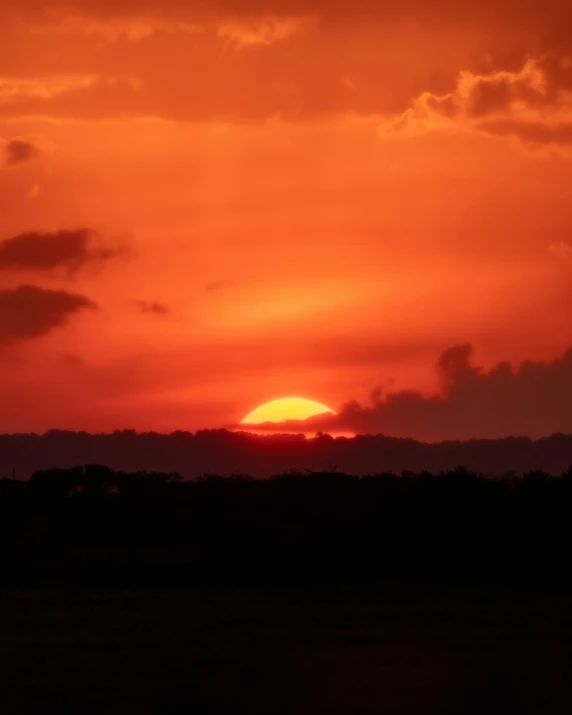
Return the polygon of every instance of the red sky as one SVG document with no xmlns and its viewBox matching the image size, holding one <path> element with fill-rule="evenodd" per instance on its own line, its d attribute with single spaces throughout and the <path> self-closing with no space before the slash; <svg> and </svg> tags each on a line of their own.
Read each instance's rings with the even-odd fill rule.
<svg viewBox="0 0 572 715">
<path fill-rule="evenodd" d="M 572 404 L 572 367 L 561 357 L 572 344 L 572 4 L 559 0 L 482 2 L 408 0 L 399 3 L 372 3 L 370 0 L 21 0 L 0 6 L 0 431 L 43 431 L 49 428 L 107 431 L 126 427 L 159 432 L 234 424 L 260 402 L 296 394 L 339 408 L 355 399 L 374 421 L 344 419 L 344 427 L 436 439 L 449 436 L 499 436 L 524 430 L 533 436 L 572 428 L 572 417 L 563 404 Z M 454 391 L 436 365 L 446 349 L 470 343 L 470 365 L 482 367 L 481 378 L 503 361 L 512 364 L 514 388 L 491 388 L 472 418 L 387 410 L 386 393 L 419 390 L 447 401 Z M 546 361 L 549 378 L 533 385 L 514 376 L 524 361 Z M 491 416 L 508 399 L 517 406 L 491 427 Z M 518 418 L 542 401 L 543 412 L 527 422 Z M 473 402 L 460 402 L 459 410 L 473 416 Z"/>
</svg>

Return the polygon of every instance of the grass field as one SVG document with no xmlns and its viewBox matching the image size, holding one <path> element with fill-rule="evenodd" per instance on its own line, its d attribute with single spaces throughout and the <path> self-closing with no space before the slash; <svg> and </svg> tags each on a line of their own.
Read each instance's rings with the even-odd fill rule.
<svg viewBox="0 0 572 715">
<path fill-rule="evenodd" d="M 182 713 L 348 714 L 366 713 L 403 714 L 413 713 L 536 714 L 569 713 L 572 705 L 572 626 L 571 589 L 567 587 L 529 590 L 519 587 L 454 589 L 424 586 L 362 585 L 197 585 L 166 588 L 50 588 L 0 592 L 0 692 L 2 713 Z"/>
</svg>

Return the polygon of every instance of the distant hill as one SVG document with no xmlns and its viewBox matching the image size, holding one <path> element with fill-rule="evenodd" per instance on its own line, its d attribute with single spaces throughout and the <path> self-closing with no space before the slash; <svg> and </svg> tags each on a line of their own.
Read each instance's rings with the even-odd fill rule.
<svg viewBox="0 0 572 715">
<path fill-rule="evenodd" d="M 525 437 L 490 440 L 451 441 L 432 444 L 380 435 L 333 438 L 323 433 L 310 440 L 302 435 L 280 435 L 264 436 L 224 430 L 204 430 L 193 434 L 181 431 L 170 434 L 143 433 L 127 430 L 104 434 L 52 430 L 43 435 L 31 434 L 0 434 L 0 476 L 26 479 L 36 470 L 95 463 L 104 464 L 115 470 L 133 471 L 146 470 L 178 473 L 184 478 L 192 478 L 207 473 L 229 474 L 238 472 L 250 474 L 258 478 L 292 469 L 330 470 L 334 465 L 340 471 L 357 474 L 373 474 L 390 470 L 399 473 L 403 470 L 441 472 L 462 465 L 468 469 L 490 475 L 498 475 L 508 472 L 519 474 L 532 470 L 542 470 L 557 476 L 567 470 L 572 462 L 572 435 L 558 434 L 535 441 Z"/>
</svg>

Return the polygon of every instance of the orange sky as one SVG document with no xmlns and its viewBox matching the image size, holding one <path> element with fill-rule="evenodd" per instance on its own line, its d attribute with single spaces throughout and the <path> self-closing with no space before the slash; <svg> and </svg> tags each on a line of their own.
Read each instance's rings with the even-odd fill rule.
<svg viewBox="0 0 572 715">
<path fill-rule="evenodd" d="M 421 390 L 426 396 L 444 389 L 434 365 L 446 349 L 471 342 L 471 362 L 489 372 L 498 362 L 555 361 L 572 343 L 572 42 L 568 39 L 572 8 L 569 2 L 467 2 L 412 0 L 394 4 L 333 0 L 121 0 L 117 2 L 20 0 L 0 6 L 0 430 L 9 432 L 60 428 L 105 431 L 125 427 L 166 431 L 235 424 L 260 402 L 297 394 L 336 408 L 354 399 L 365 405 L 373 391 Z M 379 430 L 430 438 L 448 437 L 447 425 L 429 431 L 405 421 Z M 474 436 L 482 436 L 483 423 L 474 423 Z"/>
</svg>

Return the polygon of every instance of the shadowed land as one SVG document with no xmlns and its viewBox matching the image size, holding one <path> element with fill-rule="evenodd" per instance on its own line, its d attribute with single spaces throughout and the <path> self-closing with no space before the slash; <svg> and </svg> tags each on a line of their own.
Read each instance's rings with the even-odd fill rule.
<svg viewBox="0 0 572 715">
<path fill-rule="evenodd" d="M 390 714 L 394 715 L 523 714 L 566 715 L 572 701 L 569 642 L 572 636 L 571 589 L 545 588 L 540 592 L 521 588 L 427 588 L 347 583 L 309 586 L 252 584 L 123 589 L 39 589 L 0 593 L 3 626 L 0 644 L 0 678 L 4 712 L 127 713 L 222 713 L 235 712 L 316 715 Z"/>
<path fill-rule="evenodd" d="M 572 700 L 570 665 L 572 574 L 572 470 L 555 478 L 540 472 L 491 480 L 461 468 L 434 476 L 427 473 L 354 477 L 338 472 L 284 474 L 260 481 L 241 474 L 226 478 L 214 475 L 186 483 L 176 474 L 116 472 L 106 467 L 92 466 L 36 472 L 29 481 L 0 480 L 0 610 L 3 626 L 0 642 L 0 679 L 4 713 L 25 713 L 48 709 L 59 712 L 104 714 L 249 712 L 258 715 L 344 715 L 386 713 L 395 715 L 520 714 L 565 715 Z"/>
</svg>

